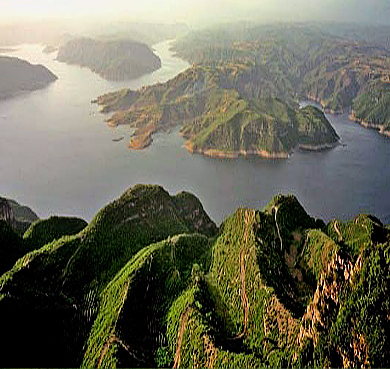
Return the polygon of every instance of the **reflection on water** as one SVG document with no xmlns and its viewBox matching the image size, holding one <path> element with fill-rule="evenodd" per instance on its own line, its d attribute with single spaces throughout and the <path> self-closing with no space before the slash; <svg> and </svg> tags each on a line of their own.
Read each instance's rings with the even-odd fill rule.
<svg viewBox="0 0 390 369">
<path fill-rule="evenodd" d="M 297 152 L 287 160 L 243 159 L 212 159 L 187 153 L 182 147 L 183 141 L 177 130 L 169 134 L 155 134 L 153 144 L 144 151 L 131 151 L 126 148 L 131 132 L 128 127 L 108 128 L 104 122 L 107 117 L 98 112 L 98 107 L 90 102 L 100 94 L 126 87 L 135 89 L 145 85 L 167 80 L 189 67 L 187 63 L 173 56 L 169 49 L 169 41 L 154 46 L 162 61 L 162 68 L 152 74 L 128 82 L 108 82 L 87 69 L 56 62 L 53 54 L 43 54 L 41 45 L 22 45 L 12 54 L 46 66 L 58 76 L 58 80 L 46 88 L 14 99 L 0 102 L 0 195 L 11 197 L 32 207 L 42 218 L 51 214 L 76 215 L 89 219 L 106 203 L 116 198 L 131 185 L 138 183 L 159 183 L 172 193 L 183 190 L 191 191 L 200 198 L 206 210 L 215 221 L 219 222 L 239 206 L 263 208 L 275 193 L 294 193 L 311 215 L 329 220 L 333 216 L 346 219 L 360 212 L 376 213 L 385 223 L 390 223 L 390 170 L 386 167 L 390 161 L 390 140 L 374 131 L 367 130 L 349 121 L 346 115 L 327 115 L 344 143 L 330 151 L 317 153 Z M 125 138 L 116 142 L 119 137 Z"/>
</svg>

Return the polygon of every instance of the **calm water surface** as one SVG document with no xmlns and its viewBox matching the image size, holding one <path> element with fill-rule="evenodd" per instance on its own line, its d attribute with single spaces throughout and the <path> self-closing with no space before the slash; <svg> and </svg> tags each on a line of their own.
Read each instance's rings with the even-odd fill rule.
<svg viewBox="0 0 390 369">
<path fill-rule="evenodd" d="M 129 151 L 127 145 L 131 132 L 127 127 L 108 128 L 103 121 L 108 117 L 98 113 L 98 106 L 91 104 L 91 100 L 101 94 L 126 87 L 135 88 L 168 80 L 188 67 L 187 63 L 173 56 L 169 49 L 169 41 L 154 46 L 162 61 L 162 69 L 133 81 L 119 82 L 108 82 L 87 69 L 56 62 L 55 54 L 43 55 L 41 45 L 21 45 L 16 52 L 7 53 L 35 63 L 42 63 L 60 78 L 45 89 L 0 102 L 0 196 L 7 196 L 31 207 L 43 218 L 54 214 L 80 216 L 88 220 L 102 207 L 136 183 L 154 183 L 162 185 L 172 194 L 182 190 L 190 191 L 199 197 L 210 216 L 218 223 L 239 206 L 263 208 L 275 193 L 294 193 L 310 214 L 328 220 L 334 217 L 345 219 L 362 212 L 376 214 L 384 223 L 390 223 L 390 139 L 350 122 L 345 115 L 326 115 L 342 139 L 342 144 L 333 150 L 317 153 L 297 152 L 287 160 L 239 159 L 232 160 L 212 159 L 187 153 L 182 147 L 183 141 L 177 132 L 157 134 L 152 145 L 144 151 Z M 126 138 L 118 143 L 112 140 L 122 136 Z"/>
</svg>

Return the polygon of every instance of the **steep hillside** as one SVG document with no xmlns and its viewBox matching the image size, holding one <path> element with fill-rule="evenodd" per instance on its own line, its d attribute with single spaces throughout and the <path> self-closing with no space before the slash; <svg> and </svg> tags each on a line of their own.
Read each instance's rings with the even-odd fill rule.
<svg viewBox="0 0 390 369">
<path fill-rule="evenodd" d="M 17 260 L 31 250 L 31 246 L 20 237 L 23 233 L 22 229 L 31 224 L 25 219 L 29 216 L 33 214 L 32 210 L 26 207 L 22 207 L 14 201 L 0 197 L 0 275 L 1 275 L 12 267 Z M 28 216 L 21 218 L 21 213 Z M 15 219 L 15 212 L 18 217 Z"/>
<path fill-rule="evenodd" d="M 378 130 L 383 134 L 390 136 L 390 83 L 382 83 L 379 82 L 370 84 L 366 87 L 362 94 L 357 97 L 353 102 L 352 111 L 350 118 L 369 128 L 373 128 Z"/>
<path fill-rule="evenodd" d="M 21 93 L 41 89 L 57 79 L 55 75 L 42 65 L 33 65 L 23 60 L 13 57 L 0 56 L 0 99 L 9 98 Z"/>
<path fill-rule="evenodd" d="M 192 269 L 200 266 L 207 269 L 210 261 L 210 241 L 204 236 L 196 234 L 175 236 L 156 244 L 148 246 L 135 255 L 122 269 L 102 293 L 98 316 L 92 328 L 83 362 L 83 367 L 151 367 L 155 366 L 156 351 L 163 345 L 166 328 L 164 322 L 170 306 L 178 295 L 187 287 L 191 279 Z"/>
<path fill-rule="evenodd" d="M 8 202 L 11 206 L 15 219 L 19 220 L 20 221 L 32 222 L 39 219 L 39 218 L 35 212 L 29 207 L 24 205 L 19 204 L 17 201 L 11 199 L 7 199 Z"/>
<path fill-rule="evenodd" d="M 333 220 L 328 224 L 309 216 L 294 196 L 277 195 L 263 211 L 241 208 L 226 219 L 218 231 L 194 196 L 187 193 L 171 196 L 159 186 L 137 185 L 100 211 L 86 228 L 74 236 L 64 236 L 19 259 L 10 271 L 0 277 L 1 366 L 45 367 L 74 366 L 103 368 L 130 367 L 185 367 L 196 368 L 243 367 L 247 368 L 276 367 L 390 367 L 390 289 L 390 230 L 372 215 L 360 215 L 348 222 Z M 0 229 L 0 236 L 18 244 L 20 240 L 7 225 Z M 23 355 L 14 356 L 15 346 L 23 347 Z"/>
<path fill-rule="evenodd" d="M 300 143 L 307 149 L 315 149 L 331 147 L 338 141 L 338 136 L 323 114 L 314 108 L 307 108 L 300 112 L 278 99 L 270 96 L 255 100 L 243 97 L 234 87 L 235 73 L 239 72 L 234 68 L 194 66 L 166 83 L 144 88 L 137 91 L 126 90 L 101 96 L 96 101 L 102 108 L 103 112 L 117 111 L 108 121 L 109 125 L 127 124 L 136 129 L 130 142 L 130 148 L 141 149 L 151 144 L 153 133 L 180 125 L 182 135 L 187 139 L 186 148 L 191 152 L 201 153 L 209 156 L 230 157 L 253 155 L 277 158 L 286 158 Z"/>
<path fill-rule="evenodd" d="M 0 278 L 0 307 L 1 315 L 8 318 L 3 323 L 2 347 L 11 354 L 3 356 L 2 366 L 74 366 L 81 363 L 83 346 L 96 316 L 100 293 L 124 265 L 143 247 L 172 235 L 183 233 L 204 233 L 210 236 L 216 232 L 216 226 L 204 212 L 199 200 L 192 196 L 185 194 L 171 196 L 159 186 L 138 185 L 130 189 L 117 200 L 101 210 L 84 230 L 75 236 L 66 236 L 26 255 L 18 261 L 12 269 Z M 16 340 L 26 348 L 26 355 L 15 358 L 11 353 L 13 344 Z M 181 206 L 183 197 L 186 198 L 186 209 Z M 18 336 L 21 330 L 25 332 L 22 338 Z"/>
<path fill-rule="evenodd" d="M 80 66 L 89 68 L 104 78 L 110 80 L 124 80 L 137 78 L 144 74 L 153 72 L 161 67 L 161 62 L 158 56 L 154 54 L 150 48 L 145 44 L 129 40 L 112 40 L 104 41 L 85 38 L 80 38 L 69 41 L 60 47 L 57 56 L 57 60 L 71 64 L 75 64 Z"/>
<path fill-rule="evenodd" d="M 242 209 L 223 223 L 220 235 L 214 245 L 212 266 L 209 274 L 195 283 L 174 302 L 168 315 L 169 358 L 175 367 L 327 367 L 388 366 L 389 340 L 388 330 L 390 261 L 387 256 L 390 249 L 389 234 L 375 219 L 367 218 L 359 226 L 359 220 L 354 222 L 356 228 L 348 234 L 355 239 L 360 231 L 362 239 L 369 239 L 367 229 L 378 226 L 382 234 L 380 238 L 362 243 L 359 253 L 350 253 L 348 247 L 339 241 L 335 242 L 325 233 L 327 229 L 322 221 L 316 221 L 307 215 L 294 198 L 277 197 L 264 212 Z"/>
</svg>

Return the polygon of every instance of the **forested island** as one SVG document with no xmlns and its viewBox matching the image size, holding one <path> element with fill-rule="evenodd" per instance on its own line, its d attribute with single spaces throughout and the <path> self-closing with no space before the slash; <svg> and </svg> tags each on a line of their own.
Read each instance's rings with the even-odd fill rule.
<svg viewBox="0 0 390 369">
<path fill-rule="evenodd" d="M 35 221 L 23 235 L 15 231 L 10 202 L 0 204 L 0 300 L 2 367 L 174 367 L 300 368 L 305 367 L 390 367 L 390 290 L 390 229 L 373 215 L 358 215 L 346 223 L 336 219 L 327 223 L 309 216 L 294 196 L 277 195 L 261 210 L 242 208 L 226 218 L 219 227 L 209 218 L 199 200 L 187 191 L 172 195 L 157 185 L 136 185 L 101 210 L 89 224 L 79 218 L 57 217 Z M 23 355 L 15 355 L 15 345 L 23 349 Z"/>
<path fill-rule="evenodd" d="M 10 98 L 24 92 L 37 90 L 45 87 L 49 84 L 57 79 L 55 75 L 45 67 L 41 65 L 33 65 L 28 62 L 15 57 L 0 56 L 0 99 Z"/>
<path fill-rule="evenodd" d="M 67 42 L 59 48 L 57 59 L 59 61 L 77 65 L 83 67 L 87 67 L 107 80 L 127 80 L 137 78 L 145 74 L 153 72 L 161 67 L 161 62 L 159 57 L 145 44 L 131 40 L 109 40 L 105 41 L 88 38 L 79 38 Z"/>
</svg>

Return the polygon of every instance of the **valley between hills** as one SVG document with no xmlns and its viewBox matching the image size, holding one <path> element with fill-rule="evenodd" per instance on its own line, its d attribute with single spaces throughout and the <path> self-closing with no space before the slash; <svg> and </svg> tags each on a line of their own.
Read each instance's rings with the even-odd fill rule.
<svg viewBox="0 0 390 369">
<path fill-rule="evenodd" d="M 263 210 L 240 208 L 217 227 L 204 211 L 198 199 L 186 191 L 172 196 L 159 185 L 136 185 L 98 212 L 89 224 L 79 218 L 57 217 L 32 221 L 37 216 L 29 209 L 9 200 L 0 200 L 0 269 L 0 292 L 2 367 L 170 367 L 247 368 L 276 367 L 389 367 L 389 327 L 390 229 L 373 215 L 359 215 L 346 222 L 334 219 L 327 223 L 309 216 L 294 196 L 276 195 Z M 22 218 L 31 224 L 25 232 L 16 226 Z M 23 355 L 15 355 L 15 345 L 23 348 Z"/>
</svg>

